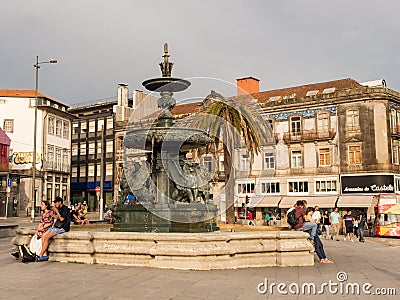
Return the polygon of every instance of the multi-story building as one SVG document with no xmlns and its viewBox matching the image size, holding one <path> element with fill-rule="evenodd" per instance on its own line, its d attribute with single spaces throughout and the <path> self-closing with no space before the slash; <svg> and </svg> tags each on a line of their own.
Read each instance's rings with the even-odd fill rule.
<svg viewBox="0 0 400 300">
<path fill-rule="evenodd" d="M 35 186 L 35 209 L 39 210 L 41 200 L 52 201 L 56 196 L 60 196 L 66 200 L 69 199 L 70 146 L 71 123 L 72 117 L 67 111 L 68 106 L 48 96 L 38 93 L 37 120 L 36 161 L 35 165 L 37 172 Z M 34 194 L 32 191 L 33 149 L 35 94 L 35 90 L 0 90 L 0 124 L 11 140 L 10 151 L 10 176 L 13 183 L 17 188 L 11 190 L 17 193 L 12 195 L 18 202 L 19 210 L 32 209 L 32 199 Z"/>
<path fill-rule="evenodd" d="M 87 105 L 80 105 L 69 109 L 69 112 L 76 116 L 73 121 L 71 170 L 71 202 L 76 203 L 86 201 L 90 211 L 97 211 L 99 207 L 100 194 L 96 193 L 96 187 L 100 187 L 101 172 L 103 172 L 104 178 L 104 193 L 103 197 L 105 205 L 115 203 L 118 199 L 120 182 L 124 176 L 123 167 L 123 150 L 122 143 L 126 127 L 133 111 L 137 109 L 140 102 L 146 98 L 147 109 L 154 107 L 155 97 L 147 95 L 140 91 L 133 91 L 130 97 L 128 87 L 126 84 L 118 84 L 117 98 L 112 98 L 99 102 Z M 103 157 L 103 167 L 101 164 Z"/>
<path fill-rule="evenodd" d="M 86 202 L 90 211 L 94 211 L 98 210 L 100 196 L 96 192 L 96 187 L 100 185 L 101 171 L 104 175 L 104 193 L 103 198 L 106 203 L 112 203 L 113 181 L 114 155 L 114 122 L 113 107 L 116 103 L 115 99 L 108 99 L 98 103 L 72 107 L 68 111 L 75 116 L 72 126 L 71 151 L 71 203 Z"/>
<path fill-rule="evenodd" d="M 391 193 L 400 192 L 399 179 L 399 108 L 400 94 L 387 88 L 384 80 L 364 83 L 359 83 L 351 79 L 346 79 L 282 89 L 260 92 L 254 90 L 254 85 L 250 86 L 247 91 L 262 108 L 273 129 L 275 136 L 275 145 L 264 147 L 257 158 L 250 174 L 248 164 L 248 156 L 244 149 L 238 149 L 236 155 L 236 211 L 239 218 L 244 216 L 244 211 L 251 210 L 256 216 L 258 223 L 262 223 L 266 212 L 279 218 L 299 199 L 306 199 L 309 205 L 329 209 L 338 206 L 341 210 L 350 209 L 372 214 L 376 195 L 383 193 Z M 246 195 L 250 203 L 246 206 Z"/>
</svg>

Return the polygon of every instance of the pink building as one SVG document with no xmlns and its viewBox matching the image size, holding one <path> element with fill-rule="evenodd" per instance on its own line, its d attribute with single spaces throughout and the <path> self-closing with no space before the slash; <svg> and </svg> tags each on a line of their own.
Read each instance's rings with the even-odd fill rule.
<svg viewBox="0 0 400 300">
<path fill-rule="evenodd" d="M 0 127 L 0 172 L 8 172 L 9 170 L 9 156 L 10 144 L 11 140 L 4 132 Z"/>
</svg>

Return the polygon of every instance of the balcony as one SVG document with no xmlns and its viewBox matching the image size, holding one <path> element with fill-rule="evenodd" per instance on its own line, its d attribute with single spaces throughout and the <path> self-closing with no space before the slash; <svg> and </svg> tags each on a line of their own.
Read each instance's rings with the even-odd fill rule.
<svg viewBox="0 0 400 300">
<path fill-rule="evenodd" d="M 330 129 L 328 130 L 320 130 L 322 131 L 316 130 L 305 130 L 301 132 L 285 132 L 283 136 L 283 139 L 286 144 L 296 143 L 309 142 L 322 141 L 331 140 L 335 137 L 336 133 L 334 129 Z"/>
<path fill-rule="evenodd" d="M 44 162 L 43 160 L 43 170 L 46 171 L 53 171 L 58 172 L 69 173 L 70 171 L 70 164 L 64 164 L 60 162 L 56 161 L 49 161 L 45 160 Z"/>
</svg>

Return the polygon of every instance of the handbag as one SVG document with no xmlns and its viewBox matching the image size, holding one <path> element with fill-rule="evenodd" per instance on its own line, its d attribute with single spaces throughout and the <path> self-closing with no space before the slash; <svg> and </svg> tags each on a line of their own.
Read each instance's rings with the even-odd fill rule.
<svg viewBox="0 0 400 300">
<path fill-rule="evenodd" d="M 31 238 L 31 239 L 29 247 L 29 250 L 33 253 L 37 255 L 40 254 L 40 253 L 42 249 L 42 241 L 40 238 L 39 240 L 36 234 Z"/>
</svg>

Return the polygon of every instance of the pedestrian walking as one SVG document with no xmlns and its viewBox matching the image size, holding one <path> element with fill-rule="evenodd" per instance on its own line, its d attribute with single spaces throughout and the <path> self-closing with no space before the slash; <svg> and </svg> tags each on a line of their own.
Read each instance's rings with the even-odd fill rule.
<svg viewBox="0 0 400 300">
<path fill-rule="evenodd" d="M 325 229 L 325 239 L 329 239 L 330 237 L 330 227 L 331 223 L 330 222 L 330 218 L 326 209 L 325 211 L 322 218 L 323 225 Z"/>
<path fill-rule="evenodd" d="M 353 226 L 354 218 L 351 210 L 348 210 L 346 214 L 346 215 L 343 216 L 343 226 L 345 229 L 345 233 L 346 235 L 344 239 L 345 241 L 347 236 L 351 242 L 354 242 L 353 238 L 354 224 Z"/>
<path fill-rule="evenodd" d="M 339 241 L 339 233 L 340 225 L 339 221 L 340 215 L 336 206 L 334 210 L 330 215 L 330 222 L 332 226 L 333 230 L 333 234 L 331 237 L 331 239 L 333 239 L 333 235 L 335 235 L 335 240 L 338 241 Z"/>
<path fill-rule="evenodd" d="M 267 226 L 271 225 L 269 224 L 270 220 L 270 216 L 267 211 L 265 218 L 266 226 Z"/>
<path fill-rule="evenodd" d="M 358 222 L 359 237 L 359 241 L 361 242 L 365 242 L 364 236 L 364 232 L 366 224 L 366 220 L 363 214 L 361 212 L 358 216 L 356 221 Z"/>
</svg>

